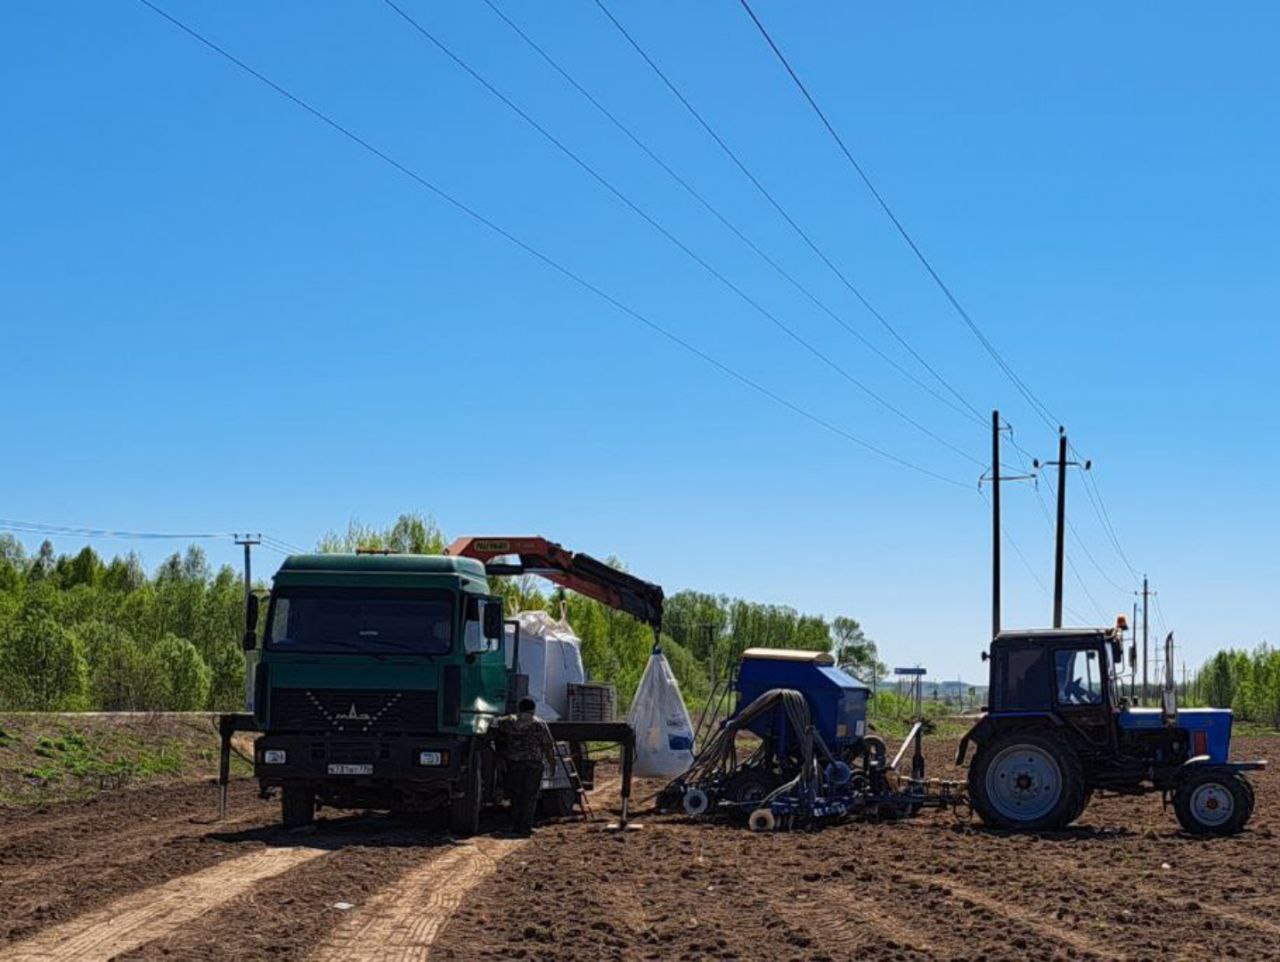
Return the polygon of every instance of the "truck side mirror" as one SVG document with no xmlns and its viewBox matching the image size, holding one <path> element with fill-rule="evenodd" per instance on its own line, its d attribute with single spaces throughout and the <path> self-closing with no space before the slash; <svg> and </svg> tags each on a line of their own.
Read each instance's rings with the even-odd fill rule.
<svg viewBox="0 0 1280 962">
<path fill-rule="evenodd" d="M 503 640 L 505 632 L 504 606 L 501 598 L 491 598 L 484 607 L 483 630 L 484 637 L 489 641 L 495 643 L 495 647 Z"/>
<path fill-rule="evenodd" d="M 257 596 L 251 593 L 247 596 L 246 607 L 246 616 L 245 631 L 242 642 L 243 647 L 245 651 L 253 651 L 256 646 L 256 631 L 259 615 L 259 600 Z"/>
</svg>

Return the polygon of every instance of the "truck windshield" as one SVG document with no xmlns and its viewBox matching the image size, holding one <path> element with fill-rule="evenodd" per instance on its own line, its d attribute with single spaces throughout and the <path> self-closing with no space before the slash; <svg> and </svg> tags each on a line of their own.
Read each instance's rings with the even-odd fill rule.
<svg viewBox="0 0 1280 962">
<path fill-rule="evenodd" d="M 316 653 L 343 652 L 442 654 L 451 650 L 455 612 L 455 596 L 447 590 L 324 587 L 320 588 L 284 588 L 274 592 L 265 643 L 270 650 Z"/>
</svg>

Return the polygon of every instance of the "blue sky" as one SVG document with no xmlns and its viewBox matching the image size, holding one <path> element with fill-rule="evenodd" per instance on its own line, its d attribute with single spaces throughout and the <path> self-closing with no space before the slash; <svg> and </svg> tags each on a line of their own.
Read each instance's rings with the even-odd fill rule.
<svg viewBox="0 0 1280 962">
<path fill-rule="evenodd" d="M 977 680 L 989 620 L 989 518 L 975 485 L 981 468 L 878 406 L 712 278 L 535 133 L 382 4 L 156 2 L 424 177 L 713 357 L 843 430 L 958 482 L 949 486 L 891 463 L 753 392 L 548 269 L 251 79 L 136 2 L 47 4 L 25 0 L 0 8 L 0 113 L 8 135 L 0 157 L 0 272 L 7 420 L 0 517 L 143 530 L 260 530 L 304 546 L 352 517 L 379 524 L 407 509 L 433 513 L 449 533 L 543 533 L 577 549 L 616 556 L 671 590 L 694 587 L 860 618 L 889 659 Z M 756 9 L 891 204 L 999 350 L 1094 462 L 1094 476 L 1127 556 L 1159 591 L 1162 612 L 1192 666 L 1222 643 L 1251 645 L 1275 635 L 1268 597 L 1277 577 L 1273 373 L 1277 352 L 1278 87 L 1272 47 L 1280 16 L 1273 4 L 1237 4 L 1228 17 L 1191 4 L 1122 8 L 1111 5 L 761 3 Z M 948 306 L 790 85 L 737 3 L 610 2 L 611 9 L 796 219 L 922 355 L 981 412 L 999 406 L 1027 452 L 1051 458 L 1056 441 Z M 748 295 L 911 418 L 981 462 L 990 452 L 986 429 L 922 393 L 780 279 L 609 124 L 482 3 L 402 2 L 411 14 Z M 756 194 L 589 0 L 496 3 L 701 193 L 851 326 L 922 379 L 929 379 Z M 1092 600 L 1068 572 L 1069 623 L 1129 609 L 1133 580 L 1073 474 L 1068 507 L 1080 536 L 1067 547 Z M 1052 582 L 1052 538 L 1032 488 L 1006 486 L 1006 528 L 1045 585 Z M 1051 600 L 1006 546 L 1006 625 L 1045 624 Z M 165 548 L 103 540 L 102 551 L 139 547 L 153 566 Z M 235 560 L 232 545 L 211 543 L 215 560 Z"/>
</svg>

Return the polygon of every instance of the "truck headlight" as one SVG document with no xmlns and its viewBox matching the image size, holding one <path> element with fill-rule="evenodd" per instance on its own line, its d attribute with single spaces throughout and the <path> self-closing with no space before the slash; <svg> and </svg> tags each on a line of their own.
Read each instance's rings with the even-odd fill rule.
<svg viewBox="0 0 1280 962">
<path fill-rule="evenodd" d="M 263 751 L 263 764 L 286 764 L 286 751 L 278 749 L 271 749 Z"/>
<path fill-rule="evenodd" d="M 422 766 L 438 767 L 447 764 L 448 758 L 447 752 L 434 750 L 432 751 L 420 751 L 418 759 L 418 763 Z"/>
</svg>

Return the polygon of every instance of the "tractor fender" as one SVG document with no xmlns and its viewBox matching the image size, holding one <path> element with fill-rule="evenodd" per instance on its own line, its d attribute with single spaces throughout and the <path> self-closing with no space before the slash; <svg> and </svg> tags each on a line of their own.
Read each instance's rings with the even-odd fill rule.
<svg viewBox="0 0 1280 962">
<path fill-rule="evenodd" d="M 1054 712 L 1033 711 L 987 713 L 960 739 L 955 760 L 956 766 L 963 766 L 970 741 L 979 747 L 988 740 L 1016 725 L 1021 728 L 1032 727 L 1039 722 L 1047 722 L 1056 728 L 1061 727 L 1064 723 L 1062 718 Z"/>
<path fill-rule="evenodd" d="M 1236 762 L 1213 762 L 1209 755 L 1198 755 L 1186 760 L 1180 767 L 1184 774 L 1189 774 L 1192 769 L 1198 771 L 1207 768 L 1212 768 L 1233 773 L 1263 770 L 1267 768 L 1267 760 L 1256 760 Z"/>
</svg>

